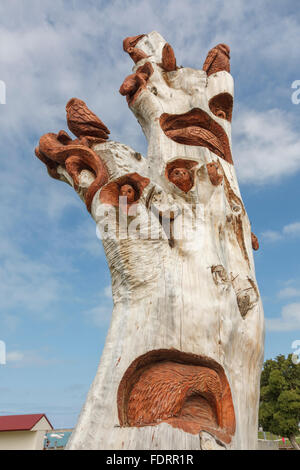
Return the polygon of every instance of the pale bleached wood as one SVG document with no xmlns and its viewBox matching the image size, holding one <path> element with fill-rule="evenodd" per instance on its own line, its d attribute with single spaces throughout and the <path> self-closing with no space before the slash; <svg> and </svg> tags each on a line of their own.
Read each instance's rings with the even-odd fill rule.
<svg viewBox="0 0 300 470">
<path fill-rule="evenodd" d="M 133 149 L 112 141 L 97 145 L 93 148 L 106 163 L 111 181 L 126 174 L 135 172 L 150 179 L 150 183 L 145 189 L 138 206 L 141 221 L 149 217 L 149 197 L 157 208 L 172 209 L 177 215 L 193 203 L 197 203 L 199 212 L 190 216 L 197 227 L 190 240 L 184 236 L 171 248 L 168 240 L 137 239 L 133 236 L 123 240 L 105 239 L 103 243 L 111 273 L 114 305 L 110 327 L 97 373 L 67 449 L 179 449 L 222 448 L 210 435 L 195 436 L 174 428 L 167 424 L 137 428 L 120 428 L 117 407 L 117 391 L 125 371 L 136 358 L 152 350 L 174 348 L 184 352 L 207 356 L 216 361 L 223 367 L 230 385 L 236 417 L 236 432 L 228 449 L 256 449 L 257 443 L 259 384 L 263 355 L 264 327 L 262 304 L 256 282 L 251 240 L 251 228 L 247 214 L 240 208 L 245 246 L 249 261 L 244 257 L 230 218 L 235 214 L 229 204 L 224 181 L 220 186 L 212 186 L 205 164 L 214 161 L 219 162 L 231 188 L 237 197 L 241 198 L 234 166 L 204 147 L 179 144 L 168 138 L 161 129 L 158 119 L 162 113 L 181 114 L 195 107 L 202 109 L 224 128 L 231 143 L 231 123 L 212 115 L 208 105 L 209 99 L 219 93 L 233 94 L 233 79 L 229 73 L 222 71 L 207 77 L 204 71 L 185 68 L 166 73 L 160 68 L 161 56 L 165 41 L 157 32 L 143 36 L 137 46 L 149 56 L 135 65 L 134 70 L 149 61 L 155 70 L 146 87 L 140 94 L 131 108 L 139 121 L 148 140 L 148 157 L 140 159 Z M 197 161 L 195 185 L 186 195 L 165 178 L 165 164 L 179 158 Z M 243 318 L 236 298 L 249 284 L 248 277 L 255 284 L 255 291 L 251 291 L 251 307 Z M 92 203 L 92 216 L 100 226 L 103 219 L 98 190 Z M 84 199 L 84 190 L 93 179 L 90 172 L 83 170 L 80 179 L 79 195 Z M 211 266 L 223 266 L 226 272 L 225 279 L 214 278 Z M 71 184 L 72 180 L 63 168 L 59 167 L 61 178 Z"/>
</svg>

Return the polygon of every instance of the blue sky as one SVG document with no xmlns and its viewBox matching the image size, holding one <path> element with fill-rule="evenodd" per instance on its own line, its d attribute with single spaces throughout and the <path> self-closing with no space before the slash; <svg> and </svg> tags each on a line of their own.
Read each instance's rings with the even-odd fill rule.
<svg viewBox="0 0 300 470">
<path fill-rule="evenodd" d="M 88 1 L 11 0 L 0 2 L 0 79 L 7 84 L 7 104 L 0 106 L 0 198 L 0 340 L 7 342 L 7 364 L 0 367 L 0 414 L 45 412 L 55 427 L 73 426 L 95 374 L 109 324 L 112 306 L 109 273 L 101 244 L 96 237 L 94 223 L 74 191 L 66 185 L 49 178 L 44 167 L 34 156 L 34 148 L 43 133 L 65 128 L 65 105 L 70 97 L 76 96 L 86 101 L 111 130 L 111 139 L 126 143 L 145 155 L 146 143 L 141 130 L 118 90 L 125 76 L 131 73 L 132 61 L 121 49 L 124 37 L 157 30 L 174 47 L 179 65 L 201 68 L 208 50 L 221 41 L 231 46 L 231 68 L 235 81 L 235 107 L 233 117 L 233 154 L 244 202 L 255 232 L 262 246 L 255 256 L 257 277 L 264 304 L 267 328 L 265 350 L 265 358 L 292 353 L 292 342 L 300 338 L 300 274 L 299 257 L 300 223 L 299 205 L 300 195 L 300 106 L 291 103 L 292 83 L 300 78 L 300 16 L 296 3 L 288 0 L 217 1 L 195 0 Z"/>
</svg>

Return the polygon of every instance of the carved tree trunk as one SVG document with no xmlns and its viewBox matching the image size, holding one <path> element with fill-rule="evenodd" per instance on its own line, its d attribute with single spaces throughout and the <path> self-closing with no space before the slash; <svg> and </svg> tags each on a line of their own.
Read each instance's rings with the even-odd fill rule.
<svg viewBox="0 0 300 470">
<path fill-rule="evenodd" d="M 241 197 L 231 155 L 231 118 L 233 99 L 233 80 L 229 72 L 229 48 L 221 44 L 210 52 L 202 70 L 177 67 L 173 50 L 157 32 L 124 40 L 124 48 L 136 63 L 133 74 L 126 78 L 120 90 L 141 125 L 149 143 L 147 159 L 122 144 L 106 140 L 107 136 L 91 132 L 94 115 L 81 103 L 68 118 L 69 126 L 80 140 L 72 141 L 64 131 L 42 137 L 36 155 L 47 164 L 50 175 L 72 184 L 86 203 L 100 230 L 111 274 L 114 305 L 111 323 L 99 368 L 76 427 L 68 444 L 68 449 L 255 449 L 257 441 L 260 372 L 262 366 L 264 329 L 263 310 L 255 276 L 252 248 L 258 249 Z M 74 114 L 82 129 L 71 127 Z M 119 200 L 119 195 L 127 197 L 127 201 Z"/>
</svg>

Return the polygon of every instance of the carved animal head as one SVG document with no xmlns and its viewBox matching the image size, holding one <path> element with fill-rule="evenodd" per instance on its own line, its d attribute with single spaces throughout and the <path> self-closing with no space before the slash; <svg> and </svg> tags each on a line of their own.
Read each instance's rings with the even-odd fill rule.
<svg viewBox="0 0 300 470">
<path fill-rule="evenodd" d="M 134 202 L 136 198 L 136 193 L 133 187 L 129 184 L 125 184 L 121 186 L 120 191 L 120 196 L 122 197 L 126 197 L 127 199 L 127 204 L 130 204 Z"/>
<path fill-rule="evenodd" d="M 84 106 L 86 106 L 86 103 L 78 98 L 72 98 L 67 102 L 66 107 L 66 111 L 68 111 L 70 107 L 74 105 L 75 104 L 80 104 Z"/>
<path fill-rule="evenodd" d="M 178 168 L 174 168 L 171 172 L 169 176 L 169 180 L 173 183 L 180 189 L 185 192 L 187 192 L 191 189 L 193 185 L 193 181 L 191 173 L 188 169 L 179 167 Z"/>
<path fill-rule="evenodd" d="M 223 53 L 229 58 L 230 58 L 230 47 L 228 45 L 224 44 L 220 43 L 222 44 L 219 44 L 215 47 L 218 49 Z"/>
<path fill-rule="evenodd" d="M 215 186 L 217 186 L 222 183 L 223 179 L 223 176 L 220 172 L 219 174 L 220 166 L 219 162 L 211 162 L 211 163 L 206 164 L 208 173 L 211 183 Z"/>
</svg>

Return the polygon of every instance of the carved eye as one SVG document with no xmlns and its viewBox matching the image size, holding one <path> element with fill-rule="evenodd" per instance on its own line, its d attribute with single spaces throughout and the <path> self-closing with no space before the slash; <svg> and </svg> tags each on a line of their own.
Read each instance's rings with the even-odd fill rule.
<svg viewBox="0 0 300 470">
<path fill-rule="evenodd" d="M 231 122 L 232 118 L 233 99 L 231 95 L 228 93 L 222 93 L 213 97 L 209 102 L 209 107 L 212 113 L 216 116 L 220 118 L 225 119 Z"/>
<path fill-rule="evenodd" d="M 221 110 L 217 110 L 216 112 L 216 116 L 220 117 L 221 118 L 226 119 L 227 117 L 225 112 Z"/>
</svg>

